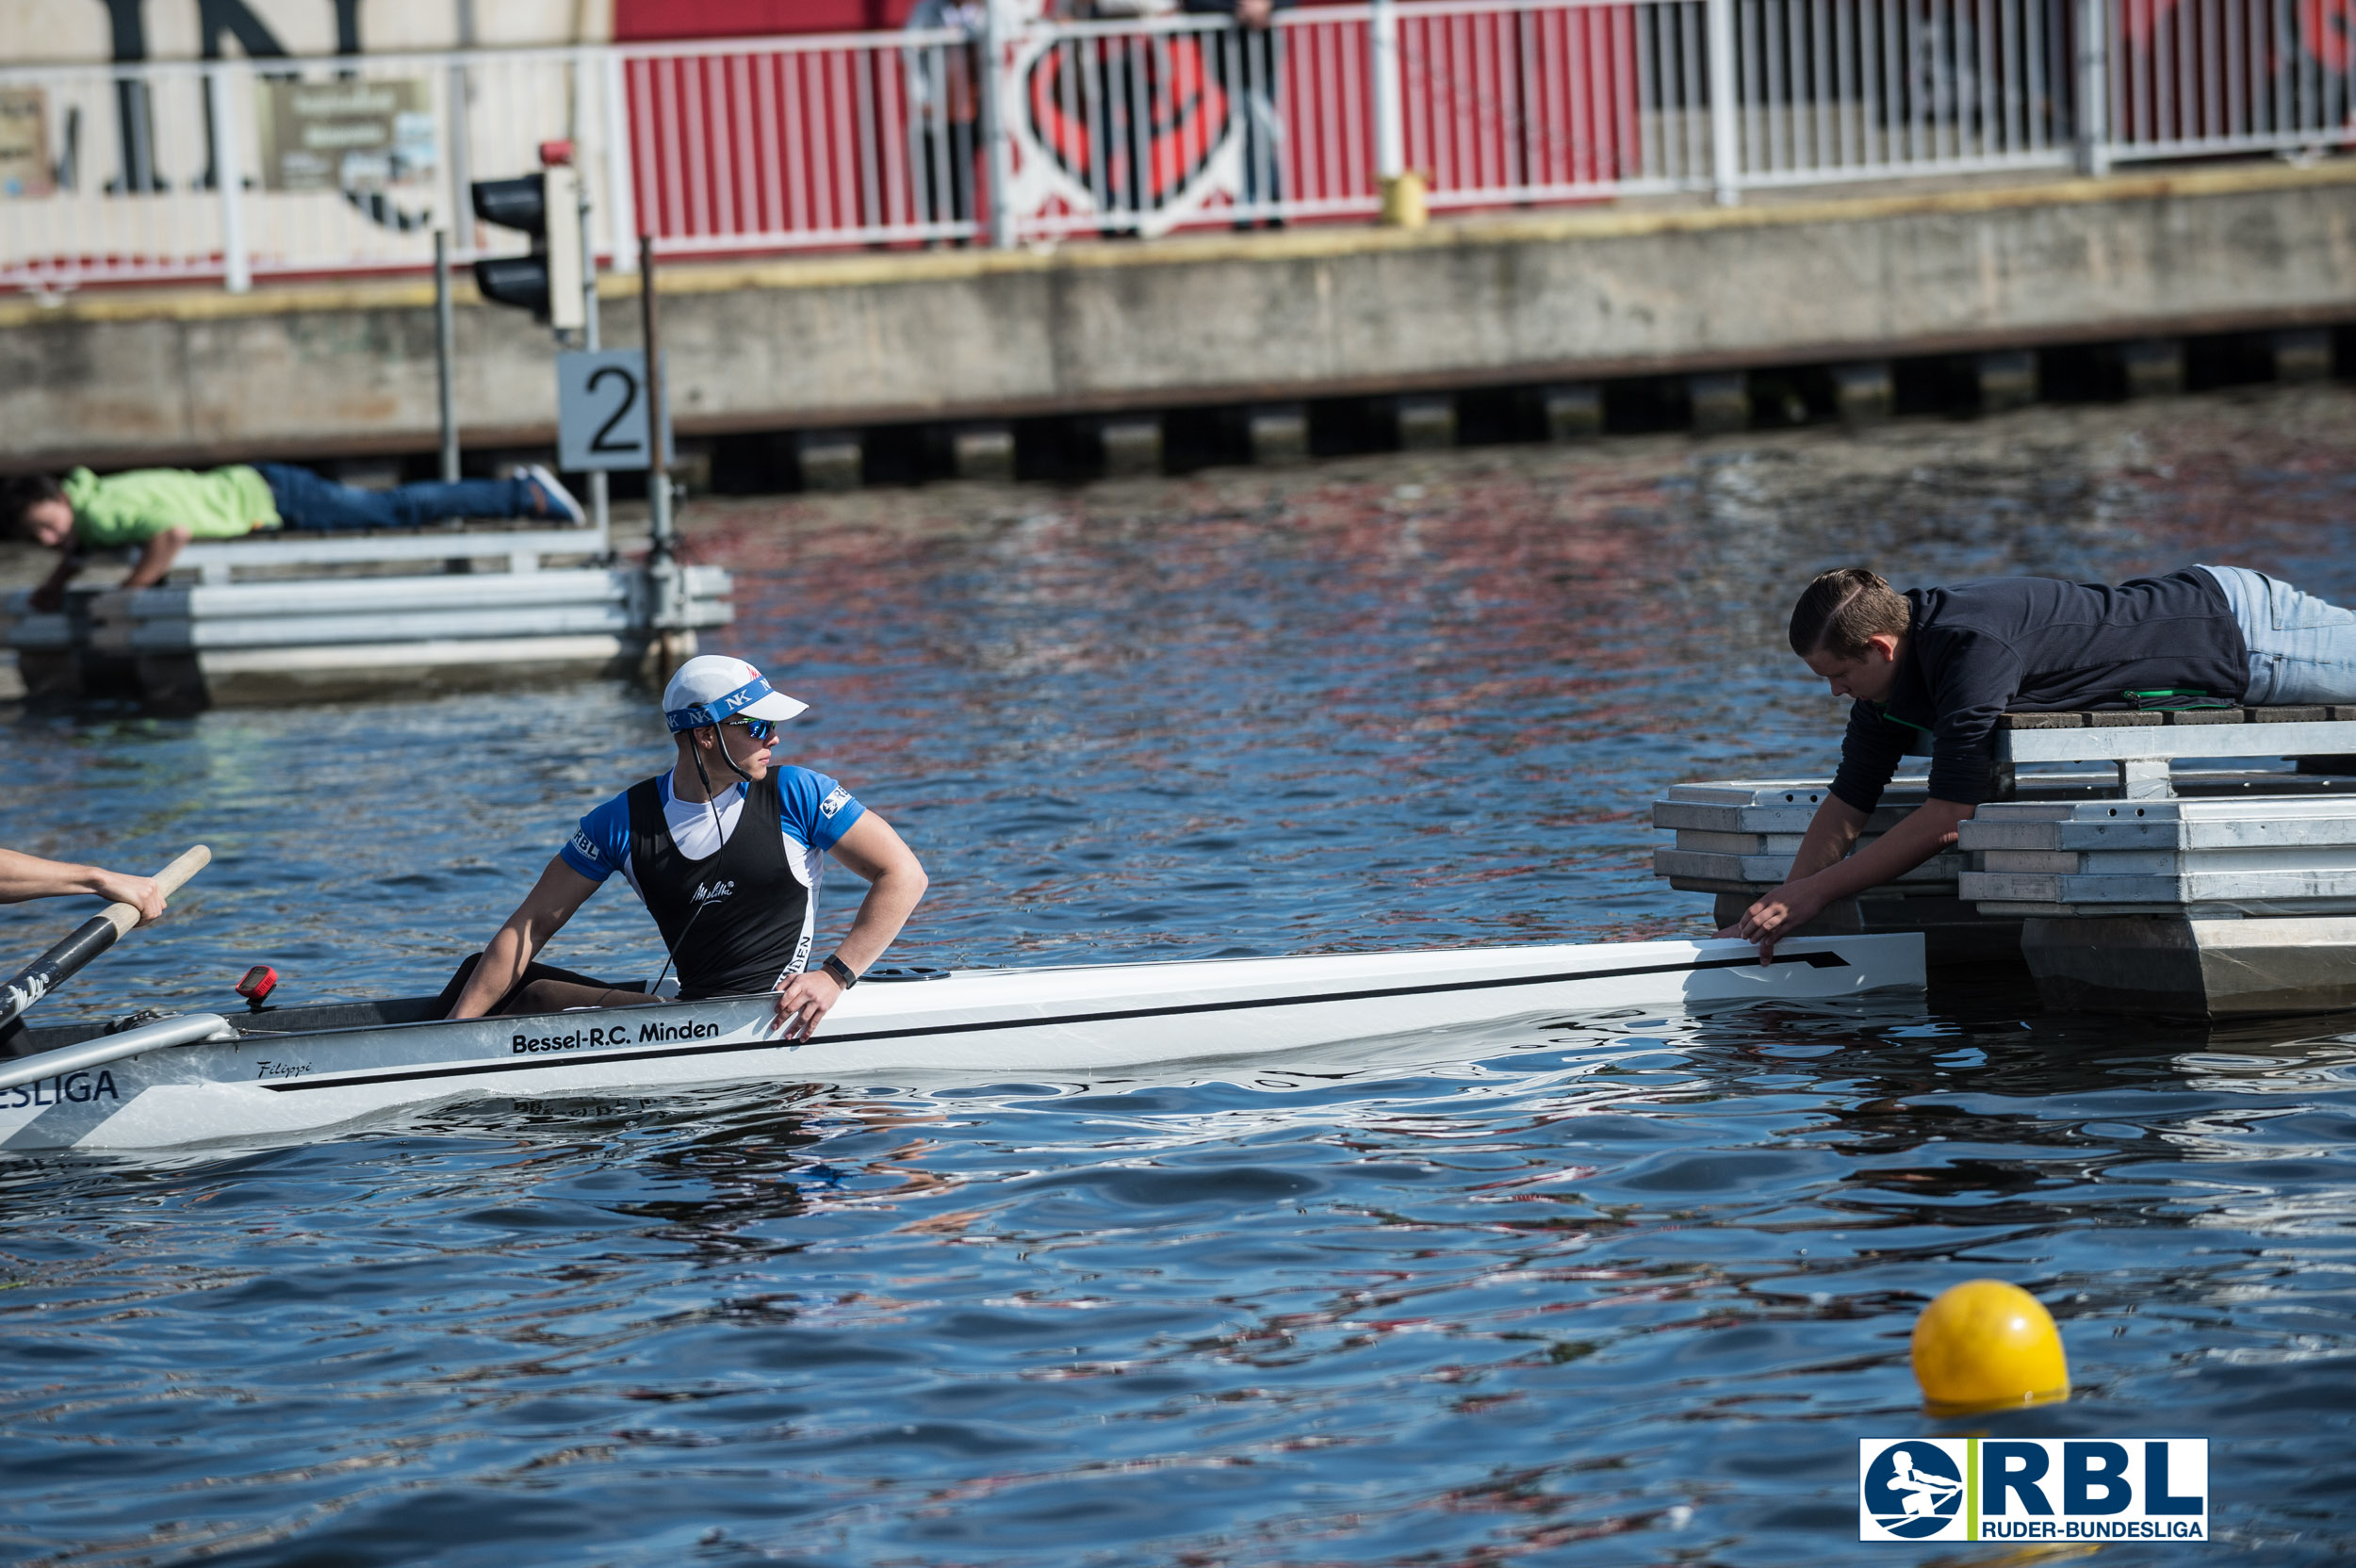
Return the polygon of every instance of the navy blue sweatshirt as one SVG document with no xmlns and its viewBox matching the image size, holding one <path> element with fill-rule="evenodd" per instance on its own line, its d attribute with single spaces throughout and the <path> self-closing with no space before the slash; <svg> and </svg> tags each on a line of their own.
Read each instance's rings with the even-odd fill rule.
<svg viewBox="0 0 2356 1568">
<path fill-rule="evenodd" d="M 1832 794 L 1860 810 L 1872 811 L 1895 771 L 1912 728 L 1933 738 L 1928 793 L 1935 799 L 1975 805 L 1988 797 L 1996 721 L 2003 712 L 2117 709 L 2132 706 L 2127 691 L 2161 689 L 2195 690 L 2238 701 L 2248 679 L 2248 645 L 2217 579 L 2197 567 L 2110 587 L 2039 578 L 1997 579 L 1907 592 L 1913 619 L 1889 703 L 1857 702 L 1851 711 Z"/>
</svg>

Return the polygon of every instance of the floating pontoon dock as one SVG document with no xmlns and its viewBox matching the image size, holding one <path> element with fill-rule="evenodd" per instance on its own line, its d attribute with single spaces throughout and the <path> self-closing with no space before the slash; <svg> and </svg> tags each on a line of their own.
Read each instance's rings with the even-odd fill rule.
<svg viewBox="0 0 2356 1568">
<path fill-rule="evenodd" d="M 2051 1004 L 2123 1012 L 2216 1017 L 2356 1008 L 2356 706 L 2008 715 L 1998 736 L 1999 778 L 2007 797 L 1984 805 L 1961 829 L 1958 845 L 1901 879 L 1827 911 L 1812 932 L 1922 930 L 1934 966 L 2020 955 Z M 1713 915 L 1723 925 L 1785 877 L 1808 821 L 1828 792 L 1821 780 L 1679 784 L 1654 804 L 1654 825 L 1677 834 L 1654 863 L 1674 888 L 1717 894 Z M 1922 777 L 1895 779 L 1859 841 L 1866 843 L 1928 797 Z M 2288 758 L 2297 770 L 2176 770 L 2181 760 Z"/>
<path fill-rule="evenodd" d="M 441 529 L 407 533 L 262 536 L 187 547 L 173 575 L 196 578 L 140 590 L 74 589 L 63 612 L 39 613 L 21 592 L 4 602 L 6 642 L 16 649 L 28 696 L 41 701 L 122 695 L 171 710 L 449 689 L 542 677 L 634 673 L 652 648 L 674 660 L 692 654 L 697 630 L 729 625 L 731 578 L 718 566 L 622 563 L 594 529 Z"/>
</svg>

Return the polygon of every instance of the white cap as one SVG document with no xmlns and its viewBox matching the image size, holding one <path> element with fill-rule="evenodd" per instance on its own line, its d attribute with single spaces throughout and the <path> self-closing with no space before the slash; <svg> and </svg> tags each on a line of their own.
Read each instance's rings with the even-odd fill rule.
<svg viewBox="0 0 2356 1568">
<path fill-rule="evenodd" d="M 662 704 L 668 727 L 674 733 L 715 725 L 740 716 L 783 722 L 805 711 L 809 705 L 774 690 L 757 668 L 744 661 L 709 654 L 689 660 L 673 677 L 664 690 Z"/>
</svg>

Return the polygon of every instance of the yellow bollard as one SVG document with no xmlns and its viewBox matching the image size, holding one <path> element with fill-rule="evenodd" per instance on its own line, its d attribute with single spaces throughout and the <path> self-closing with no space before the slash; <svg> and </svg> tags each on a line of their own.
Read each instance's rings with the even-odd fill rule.
<svg viewBox="0 0 2356 1568">
<path fill-rule="evenodd" d="M 2004 1282 L 1979 1279 L 1954 1286 L 1938 1297 L 1920 1315 L 1911 1335 L 1911 1364 L 1925 1399 L 1936 1413 L 1957 1413 L 2067 1399 L 2070 1392 L 2069 1371 L 2059 1333 L 2047 1309 L 2026 1291 Z"/>
<path fill-rule="evenodd" d="M 1386 225 L 1417 230 L 1428 223 L 1427 183 L 1422 174 L 1410 171 L 1396 176 L 1380 176 L 1381 197 L 1381 221 Z"/>
</svg>

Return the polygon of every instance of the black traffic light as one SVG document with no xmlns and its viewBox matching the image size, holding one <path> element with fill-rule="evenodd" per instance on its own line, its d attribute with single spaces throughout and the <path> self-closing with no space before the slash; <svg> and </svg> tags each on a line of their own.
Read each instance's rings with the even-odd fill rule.
<svg viewBox="0 0 2356 1568">
<path fill-rule="evenodd" d="M 520 231 L 532 237 L 532 250 L 529 255 L 483 258 L 473 264 L 478 288 L 487 301 L 530 310 L 536 320 L 564 328 L 581 324 L 581 250 L 575 171 L 554 166 L 539 173 L 513 178 L 474 182 L 469 188 L 475 216 L 485 223 Z"/>
</svg>

